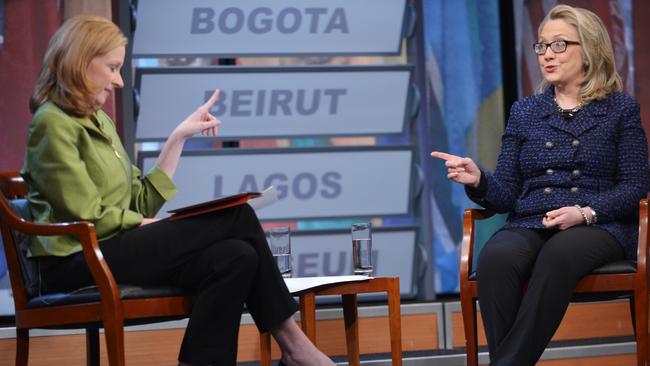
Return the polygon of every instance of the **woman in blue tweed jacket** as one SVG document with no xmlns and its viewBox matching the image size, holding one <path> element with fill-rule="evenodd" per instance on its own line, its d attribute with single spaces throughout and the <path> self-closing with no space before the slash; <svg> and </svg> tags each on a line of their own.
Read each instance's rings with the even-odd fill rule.
<svg viewBox="0 0 650 366">
<path fill-rule="evenodd" d="M 535 365 L 562 319 L 570 300 L 572 291 L 580 278 L 602 264 L 625 258 L 634 258 L 636 251 L 638 220 L 638 202 L 648 191 L 648 154 L 646 138 L 640 120 L 639 103 L 621 92 L 621 82 L 616 70 L 610 39 L 601 20 L 589 10 L 560 5 L 553 8 L 540 25 L 537 42 L 534 46 L 544 78 L 539 94 L 522 99 L 514 104 L 503 137 L 501 151 L 494 174 L 480 168 L 470 159 L 437 152 L 431 155 L 445 160 L 449 179 L 465 185 L 468 196 L 482 206 L 500 213 L 510 212 L 507 224 L 489 240 L 479 256 L 477 269 L 478 295 L 490 353 L 491 366 Z M 522 284 L 528 281 L 527 291 L 523 293 Z"/>
</svg>

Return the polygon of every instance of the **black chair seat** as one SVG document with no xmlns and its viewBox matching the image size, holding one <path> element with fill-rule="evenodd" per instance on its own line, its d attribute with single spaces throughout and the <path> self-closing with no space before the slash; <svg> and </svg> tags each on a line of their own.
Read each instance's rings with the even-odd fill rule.
<svg viewBox="0 0 650 366">
<path fill-rule="evenodd" d="M 635 273 L 637 265 L 636 261 L 630 260 L 621 260 L 623 261 L 618 261 L 606 264 L 595 269 L 591 274 L 616 274 L 631 273 Z"/>
<path fill-rule="evenodd" d="M 89 286 L 67 293 L 53 293 L 34 297 L 27 302 L 27 308 L 33 308 L 89 303 L 100 302 L 100 295 L 96 286 Z M 126 285 L 119 285 L 120 298 L 124 300 L 143 298 L 168 297 L 177 296 L 186 296 L 190 295 L 187 290 L 171 287 L 145 287 Z"/>
<path fill-rule="evenodd" d="M 632 273 L 636 273 L 636 261 L 630 260 L 622 260 L 619 261 L 608 263 L 593 270 L 590 274 L 613 274 Z M 476 272 L 474 271 L 469 275 L 469 280 L 476 281 Z"/>
</svg>

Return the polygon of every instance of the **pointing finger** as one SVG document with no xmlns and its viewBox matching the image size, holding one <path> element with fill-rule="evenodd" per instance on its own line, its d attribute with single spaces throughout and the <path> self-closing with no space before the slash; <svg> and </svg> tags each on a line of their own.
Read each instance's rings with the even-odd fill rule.
<svg viewBox="0 0 650 366">
<path fill-rule="evenodd" d="M 218 99 L 218 98 L 220 94 L 220 89 L 216 89 L 212 95 L 208 100 L 206 103 L 204 103 L 202 107 L 208 109 L 210 109 Z"/>
<path fill-rule="evenodd" d="M 430 154 L 433 157 L 445 160 L 446 161 L 456 158 L 458 158 L 457 156 L 449 154 L 442 152 L 435 151 Z"/>
</svg>

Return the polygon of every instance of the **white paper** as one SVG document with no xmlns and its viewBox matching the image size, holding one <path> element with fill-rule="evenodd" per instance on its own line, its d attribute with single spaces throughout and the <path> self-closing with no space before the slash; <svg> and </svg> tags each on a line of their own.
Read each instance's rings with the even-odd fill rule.
<svg viewBox="0 0 650 366">
<path fill-rule="evenodd" d="M 278 200 L 277 192 L 273 186 L 270 186 L 261 192 L 261 196 L 252 199 L 247 202 L 254 210 L 259 210 L 272 204 Z"/>
<path fill-rule="evenodd" d="M 294 293 L 324 285 L 337 283 L 361 281 L 372 279 L 371 277 L 360 275 L 351 275 L 347 276 L 329 276 L 313 277 L 291 278 L 284 278 L 285 282 L 290 292 Z"/>
</svg>

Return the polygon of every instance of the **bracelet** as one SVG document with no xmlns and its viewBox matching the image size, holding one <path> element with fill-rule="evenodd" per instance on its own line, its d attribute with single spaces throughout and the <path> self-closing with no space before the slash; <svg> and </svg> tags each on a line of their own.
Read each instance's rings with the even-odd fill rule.
<svg viewBox="0 0 650 366">
<path fill-rule="evenodd" d="M 591 219 L 591 223 L 593 224 L 597 223 L 597 215 L 595 211 L 590 207 Z"/>
<path fill-rule="evenodd" d="M 580 205 L 577 204 L 573 206 L 578 209 L 580 213 L 584 220 L 585 225 L 591 225 L 591 221 L 586 215 L 583 209 Z"/>
</svg>

